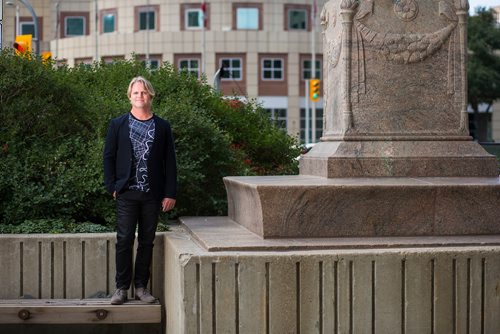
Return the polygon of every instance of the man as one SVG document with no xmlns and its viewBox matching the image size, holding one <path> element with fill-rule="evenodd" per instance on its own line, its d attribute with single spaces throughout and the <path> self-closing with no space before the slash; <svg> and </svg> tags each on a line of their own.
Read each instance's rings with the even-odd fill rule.
<svg viewBox="0 0 500 334">
<path fill-rule="evenodd" d="M 176 161 L 173 137 L 170 125 L 167 121 L 153 114 L 151 108 L 152 101 L 155 93 L 151 83 L 143 77 L 136 77 L 130 82 L 127 93 L 131 106 L 130 112 L 111 120 L 106 137 L 103 157 L 104 169 L 104 181 L 106 188 L 116 201 L 117 209 L 116 277 L 116 290 L 111 299 L 111 304 L 118 305 L 124 303 L 133 278 L 135 289 L 135 298 L 151 304 L 157 300 L 146 289 L 149 280 L 153 246 L 159 213 L 169 211 L 175 206 L 177 185 L 176 174 Z M 135 263 L 135 274 L 132 276 L 133 247 L 137 225 L 138 227 L 138 245 Z"/>
</svg>

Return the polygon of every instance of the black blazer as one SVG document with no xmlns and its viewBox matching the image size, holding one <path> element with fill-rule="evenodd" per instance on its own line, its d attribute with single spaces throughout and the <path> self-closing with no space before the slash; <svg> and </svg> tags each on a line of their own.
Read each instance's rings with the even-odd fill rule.
<svg viewBox="0 0 500 334">
<path fill-rule="evenodd" d="M 175 199 L 177 194 L 177 174 L 175 149 L 172 131 L 169 122 L 155 115 L 153 117 L 155 124 L 155 135 L 150 154 L 147 161 L 150 190 L 156 199 L 170 198 Z M 105 143 L 103 156 L 104 174 L 104 183 L 107 190 L 111 194 L 115 191 L 118 193 L 126 187 L 132 174 L 133 151 L 131 142 L 129 136 L 129 121 L 128 123 L 129 112 L 110 121 Z"/>
</svg>

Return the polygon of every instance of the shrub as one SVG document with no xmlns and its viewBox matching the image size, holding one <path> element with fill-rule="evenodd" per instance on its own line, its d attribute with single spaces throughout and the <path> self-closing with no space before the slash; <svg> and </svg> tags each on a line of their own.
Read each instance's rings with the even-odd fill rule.
<svg viewBox="0 0 500 334">
<path fill-rule="evenodd" d="M 75 231 L 101 230 L 93 225 L 87 228 L 85 224 L 95 224 L 106 230 L 112 229 L 115 221 L 115 207 L 110 195 L 104 191 L 102 176 L 102 153 L 105 134 L 110 119 L 128 111 L 130 107 L 125 91 L 131 78 L 141 74 L 151 81 L 157 93 L 153 103 L 154 112 L 171 122 L 175 138 L 178 163 L 179 194 L 176 209 L 162 218 L 162 222 L 183 215 L 222 215 L 226 213 L 226 195 L 222 180 L 226 175 L 260 175 L 296 173 L 298 149 L 294 149 L 295 141 L 281 130 L 274 127 L 256 103 L 229 102 L 217 94 L 205 83 L 184 72 L 179 72 L 166 62 L 158 71 L 147 71 L 138 60 L 121 61 L 111 65 L 102 63 L 72 68 L 47 66 L 4 50 L 0 56 L 0 200 L 0 231 L 35 231 L 42 230 L 59 232 L 69 228 Z"/>
</svg>

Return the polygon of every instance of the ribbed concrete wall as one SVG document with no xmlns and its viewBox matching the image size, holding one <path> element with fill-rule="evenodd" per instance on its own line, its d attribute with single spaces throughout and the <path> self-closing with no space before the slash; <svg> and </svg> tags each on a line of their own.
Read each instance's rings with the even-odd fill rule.
<svg viewBox="0 0 500 334">
<path fill-rule="evenodd" d="M 260 252 L 206 252 L 199 248 L 185 234 L 169 234 L 166 239 L 167 270 L 170 278 L 167 282 L 167 330 L 169 334 L 178 333 L 410 333 L 500 333 L 500 247 L 427 248 L 421 249 Z"/>
<path fill-rule="evenodd" d="M 14 299 L 23 296 L 30 296 L 34 298 L 87 298 L 98 295 L 108 295 L 114 291 L 115 259 L 115 244 L 116 240 L 114 232 L 105 234 L 21 235 L 0 235 L 0 299 Z M 151 287 L 152 292 L 159 297 L 163 297 L 164 275 L 163 252 L 163 233 L 156 236 L 153 260 Z"/>
</svg>

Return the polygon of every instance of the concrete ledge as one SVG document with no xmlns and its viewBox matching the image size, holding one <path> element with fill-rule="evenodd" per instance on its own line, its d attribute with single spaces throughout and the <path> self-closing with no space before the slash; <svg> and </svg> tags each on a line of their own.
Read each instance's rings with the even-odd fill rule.
<svg viewBox="0 0 500 334">
<path fill-rule="evenodd" d="M 209 252 L 238 251 L 287 251 L 308 250 L 375 249 L 398 248 L 458 247 L 471 246 L 500 246 L 500 235 L 462 236 L 439 236 L 417 237 L 374 237 L 352 238 L 316 238 L 264 239 L 226 217 L 181 217 L 180 221 L 185 227 L 185 231 L 205 250 Z"/>
<path fill-rule="evenodd" d="M 341 178 L 331 179 L 313 176 L 300 175 L 294 176 L 244 177 L 228 177 L 224 178 L 228 196 L 228 217 L 261 237 L 266 238 L 354 237 L 419 236 L 474 235 L 500 235 L 500 178 L 458 178 Z"/>
<path fill-rule="evenodd" d="M 82 299 L 78 300 L 72 299 L 47 300 L 37 299 L 19 299 L 15 300 L 0 300 L 0 324 L 7 324 L 108 324 L 161 323 L 161 307 L 160 303 L 152 304 L 146 304 L 139 301 L 129 301 L 122 305 L 111 305 L 109 299 Z"/>
<path fill-rule="evenodd" d="M 345 333 L 397 333 L 403 331 L 409 333 L 500 333 L 500 275 L 500 246 L 377 249 L 289 251 L 231 251 L 209 252 L 198 246 L 187 233 L 177 232 L 166 235 L 165 243 L 165 258 L 169 277 L 166 290 L 167 333 Z M 219 237 L 229 237 L 232 231 L 228 230 Z"/>
<path fill-rule="evenodd" d="M 0 234 L 0 261 L 1 265 L 0 274 L 0 299 L 16 299 L 23 297 L 38 299 L 85 299 L 106 296 L 112 294 L 115 288 L 115 253 L 116 233 L 83 234 Z M 164 233 L 159 232 L 156 236 L 153 252 L 151 280 L 149 290 L 163 302 L 164 290 L 164 282 L 163 245 Z M 130 289 L 128 299 L 134 299 L 134 290 Z"/>
</svg>

